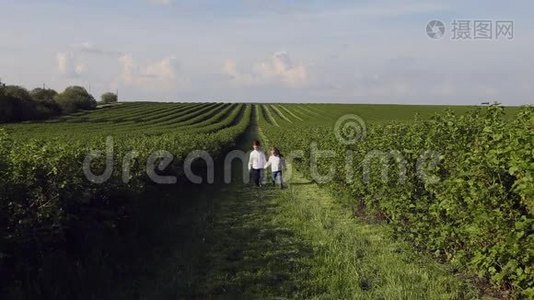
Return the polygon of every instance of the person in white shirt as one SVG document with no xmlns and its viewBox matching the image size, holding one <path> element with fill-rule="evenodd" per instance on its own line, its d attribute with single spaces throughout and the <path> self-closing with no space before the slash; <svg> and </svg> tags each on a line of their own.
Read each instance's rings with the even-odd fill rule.
<svg viewBox="0 0 534 300">
<path fill-rule="evenodd" d="M 257 140 L 253 142 L 253 150 L 250 154 L 248 167 L 252 174 L 253 180 L 256 186 L 261 186 L 262 182 L 262 175 L 263 171 L 266 161 L 265 155 L 261 149 L 261 143 Z"/>
<path fill-rule="evenodd" d="M 271 165 L 272 179 L 273 185 L 276 185 L 277 178 L 279 178 L 280 186 L 282 189 L 284 186 L 282 172 L 282 171 L 285 167 L 285 161 L 283 157 L 278 148 L 274 147 L 271 150 L 271 156 L 270 156 L 268 161 L 265 166 L 265 168 L 267 168 Z"/>
</svg>

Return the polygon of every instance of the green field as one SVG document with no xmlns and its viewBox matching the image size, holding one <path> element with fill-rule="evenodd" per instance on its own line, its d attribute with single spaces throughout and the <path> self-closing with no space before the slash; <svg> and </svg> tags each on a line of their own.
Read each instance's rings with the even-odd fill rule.
<svg viewBox="0 0 534 300">
<path fill-rule="evenodd" d="M 533 108 L 346 104 L 274 104 L 125 102 L 44 121 L 0 125 L 0 275 L 0 298 L 209 299 L 213 298 L 282 299 L 457 299 L 534 297 L 534 112 Z M 224 169 L 242 170 L 240 161 L 225 162 L 225 156 L 232 150 L 248 151 L 253 140 L 261 140 L 265 151 L 276 145 L 288 161 L 287 188 L 255 187 L 242 182 L 249 175 L 234 171 L 231 183 L 223 182 Z M 214 163 L 214 183 L 208 184 L 207 165 L 199 160 L 190 165 L 194 174 L 202 174 L 202 184 L 193 184 L 186 175 L 187 156 L 200 150 L 210 155 Z M 89 181 L 84 171 L 84 162 L 91 151 L 99 150 L 101 155 L 93 159 L 89 167 L 96 175 L 106 171 L 106 146 L 114 167 L 102 184 Z M 156 184 L 146 168 L 155 154 L 152 166 L 157 175 L 176 177 L 176 184 Z M 158 169 L 165 153 L 172 154 L 172 162 Z M 326 158 L 316 158 L 313 153 L 318 150 L 329 151 Z M 346 127 L 339 120 L 357 114 Z M 325 176 L 331 169 L 336 175 Z"/>
<path fill-rule="evenodd" d="M 22 124 L 11 124 L 1 126 L 15 137 L 40 139 L 52 137 L 62 137 L 80 139 L 81 134 L 90 137 L 101 135 L 130 135 L 134 134 L 156 135 L 167 134 L 172 131 L 189 131 L 204 132 L 215 131 L 233 125 L 228 123 L 239 118 L 247 104 L 213 103 L 166 103 L 134 102 L 102 107 L 94 111 L 85 111 L 42 122 L 26 122 Z M 315 124 L 327 124 L 334 123 L 340 116 L 353 113 L 358 115 L 368 122 L 412 121 L 417 114 L 422 118 L 429 118 L 448 109 L 460 115 L 476 108 L 472 106 L 403 105 L 340 104 L 274 104 L 272 105 L 263 105 L 261 111 L 283 121 L 298 122 L 305 122 Z M 518 109 L 511 107 L 506 109 L 507 116 L 511 118 Z"/>
</svg>

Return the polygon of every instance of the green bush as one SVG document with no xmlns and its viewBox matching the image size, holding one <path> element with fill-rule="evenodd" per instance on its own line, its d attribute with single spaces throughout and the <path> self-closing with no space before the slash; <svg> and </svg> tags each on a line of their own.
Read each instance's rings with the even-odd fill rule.
<svg viewBox="0 0 534 300">
<path fill-rule="evenodd" d="M 174 164 L 165 171 L 179 176 L 184 174 L 179 169 L 189 151 L 200 149 L 207 151 L 217 160 L 247 128 L 250 118 L 250 106 L 245 106 L 243 115 L 230 114 L 233 122 L 230 127 L 225 118 L 220 120 L 218 130 L 203 131 L 205 126 L 208 130 L 213 124 L 209 122 L 195 129 L 167 130 L 165 134 L 153 135 L 144 132 L 130 133 L 115 136 L 113 154 L 115 165 L 111 178 L 106 183 L 98 184 L 90 182 L 83 173 L 82 164 L 87 154 L 92 150 L 105 150 L 106 137 L 99 133 L 93 133 L 82 139 L 54 138 L 52 132 L 42 131 L 40 139 L 21 139 L 13 141 L 0 128 L 0 241 L 0 296 L 22 293 L 29 298 L 55 298 L 60 291 L 66 295 L 77 292 L 72 283 L 83 285 L 83 276 L 95 277 L 95 262 L 100 267 L 112 268 L 110 261 L 104 264 L 110 241 L 129 234 L 135 229 L 124 228 L 125 220 L 132 217 L 130 213 L 136 205 L 133 199 L 138 199 L 150 183 L 145 168 L 148 156 L 158 149 L 165 149 L 175 156 Z M 126 154 L 133 150 L 139 154 L 132 165 L 130 182 L 123 183 L 121 166 Z M 97 174 L 105 168 L 105 159 L 94 159 L 91 169 Z M 75 134 L 85 132 L 85 128 L 72 129 Z M 148 105 L 145 109 L 148 114 L 151 109 Z"/>
<path fill-rule="evenodd" d="M 118 102 L 118 98 L 116 94 L 109 92 L 107 93 L 102 94 L 101 98 L 101 102 L 105 104 L 115 103 Z"/>
<path fill-rule="evenodd" d="M 318 163 L 319 170 L 327 170 L 333 163 L 338 175 L 332 182 L 326 183 L 336 194 L 350 194 L 351 206 L 384 219 L 392 225 L 397 237 L 410 241 L 417 249 L 431 253 L 468 272 L 488 279 L 497 286 L 511 287 L 515 293 L 530 297 L 534 296 L 534 109 L 526 106 L 511 122 L 505 119 L 502 107 L 493 106 L 486 109 L 476 110 L 466 115 L 457 116 L 450 112 L 427 120 L 415 120 L 409 123 L 371 124 L 366 138 L 355 145 L 347 146 L 341 145 L 335 138 L 332 128 L 325 126 L 314 126 L 287 128 L 272 126 L 265 121 L 262 125 L 267 136 L 286 153 L 298 149 L 306 150 L 307 154 L 305 158 L 297 162 L 298 168 L 309 175 L 309 143 L 317 141 L 319 149 L 335 150 L 336 158 L 331 160 L 322 159 Z M 366 184 L 363 164 L 364 158 L 373 151 L 400 154 L 397 161 L 393 158 L 388 161 L 378 158 L 369 160 L 369 180 Z M 399 163 L 403 158 L 406 162 L 406 175 L 403 182 L 399 182 Z M 354 156 L 353 163 L 346 167 L 346 150 L 351 150 Z M 430 159 L 420 160 L 422 154 L 430 158 L 433 153 L 438 165 L 433 168 Z M 353 182 L 346 182 L 347 169 L 355 174 Z M 382 180 L 384 165 L 388 166 L 388 181 Z M 426 170 L 426 180 L 421 175 L 421 170 Z M 428 178 L 439 179 L 433 182 Z"/>
<path fill-rule="evenodd" d="M 30 120 L 42 120 L 61 114 L 61 109 L 52 99 L 56 93 L 52 90 L 36 89 L 30 93 L 24 87 L 9 85 L 11 86 L 6 86 L 0 85 L 0 123 L 27 121 Z"/>
<path fill-rule="evenodd" d="M 96 108 L 97 103 L 93 96 L 88 93 L 86 89 L 80 86 L 71 86 L 66 88 L 63 92 L 55 96 L 54 99 L 60 106 L 64 113 L 72 113 L 81 110 L 88 110 Z"/>
</svg>

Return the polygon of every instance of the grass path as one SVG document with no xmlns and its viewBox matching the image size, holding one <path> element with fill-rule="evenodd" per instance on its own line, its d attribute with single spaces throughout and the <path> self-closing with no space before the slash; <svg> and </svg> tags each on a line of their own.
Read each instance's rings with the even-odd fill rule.
<svg viewBox="0 0 534 300">
<path fill-rule="evenodd" d="M 197 248 L 196 259 L 184 261 L 188 264 L 180 272 L 188 283 L 186 284 L 176 275 L 166 289 L 160 289 L 165 295 L 179 298 L 276 299 L 290 298 L 301 299 L 471 299 L 479 297 L 475 290 L 435 263 L 416 256 L 404 245 L 390 240 L 387 227 L 376 225 L 367 225 L 357 221 L 316 185 L 296 176 L 288 189 L 281 191 L 274 187 L 261 189 L 245 186 L 231 186 L 222 191 L 225 196 L 212 206 L 207 218 L 209 225 L 205 227 L 202 246 Z M 176 260 L 184 260 L 184 251 L 178 251 Z"/>
<path fill-rule="evenodd" d="M 212 186 L 191 193 L 191 205 L 177 217 L 170 209 L 167 216 L 158 215 L 162 226 L 161 235 L 176 240 L 171 252 L 161 251 L 156 267 L 150 268 L 158 272 L 149 272 L 133 286 L 123 287 L 116 298 L 163 299 L 391 299 L 468 299 L 479 298 L 478 292 L 438 264 L 414 254 L 406 245 L 392 240 L 388 228 L 381 225 L 370 225 L 358 221 L 329 194 L 315 184 L 305 179 L 296 171 L 287 189 L 270 187 L 257 188 L 237 182 L 228 185 Z M 241 146 L 246 147 L 258 134 L 257 128 L 251 127 Z"/>
<path fill-rule="evenodd" d="M 457 278 L 451 275 L 450 271 L 428 259 L 415 255 L 407 245 L 392 240 L 389 229 L 384 225 L 366 224 L 357 220 L 328 193 L 296 173 L 293 177 L 290 189 L 275 199 L 283 213 L 274 217 L 275 221 L 297 232 L 300 238 L 309 242 L 314 250 L 311 265 L 312 277 L 309 298 L 334 299 L 470 299 L 479 297 L 477 291 Z"/>
</svg>

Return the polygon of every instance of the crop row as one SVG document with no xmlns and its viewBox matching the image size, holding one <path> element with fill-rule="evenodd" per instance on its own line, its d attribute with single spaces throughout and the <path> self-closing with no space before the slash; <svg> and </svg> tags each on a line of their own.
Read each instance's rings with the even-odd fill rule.
<svg viewBox="0 0 534 300">
<path fill-rule="evenodd" d="M 209 125 L 214 125 L 226 121 L 224 116 L 229 116 L 234 109 L 238 109 L 236 105 L 216 103 L 200 104 L 169 104 L 145 104 L 144 109 L 136 104 L 124 104 L 102 109 L 98 111 L 74 117 L 71 117 L 71 121 L 22 124 L 15 124 L 4 126 L 12 136 L 18 140 L 32 138 L 56 138 L 76 140 L 82 136 L 89 137 L 96 135 L 102 136 L 109 135 L 118 136 L 125 135 L 129 136 L 137 134 L 149 135 L 154 134 L 164 134 L 169 131 L 189 130 L 188 127 L 199 128 Z M 83 121 L 76 120 L 83 117 Z"/>
<path fill-rule="evenodd" d="M 417 249 L 434 255 L 471 274 L 485 278 L 500 287 L 508 287 L 512 296 L 534 298 L 534 108 L 528 107 L 515 111 L 511 121 L 502 107 L 491 106 L 460 115 L 449 112 L 437 115 L 429 120 L 417 118 L 409 122 L 371 122 L 367 129 L 367 136 L 350 145 L 345 145 L 336 136 L 331 121 L 311 120 L 289 123 L 279 117 L 275 120 L 280 126 L 274 125 L 273 118 L 265 108 L 260 116 L 260 126 L 270 141 L 287 154 L 295 150 L 304 150 L 304 158 L 295 159 L 294 165 L 305 174 L 330 189 L 337 195 L 347 195 L 347 206 L 352 208 L 355 214 L 371 214 L 391 224 L 397 237 L 409 241 Z M 334 158 L 315 159 L 312 154 L 312 147 L 333 152 Z M 332 167 L 336 174 L 328 180 L 316 176 L 314 169 L 324 176 Z M 301 107 L 310 111 L 310 107 Z"/>
<path fill-rule="evenodd" d="M 140 127 L 141 134 L 120 135 L 112 140 L 111 165 L 111 177 L 99 185 L 86 178 L 82 165 L 92 150 L 102 151 L 102 155 L 92 160 L 90 170 L 96 174 L 102 174 L 110 165 L 106 164 L 106 136 L 99 133 L 87 134 L 76 128 L 72 139 L 49 138 L 45 135 L 41 138 L 23 139 L 16 133 L 12 136 L 0 128 L 0 230 L 0 280 L 2 284 L 0 295 L 23 293 L 41 298 L 57 294 L 57 290 L 69 290 L 69 280 L 60 280 L 61 276 L 55 274 L 83 272 L 66 269 L 75 266 L 81 268 L 78 255 L 86 249 L 98 249 L 99 236 L 120 235 L 121 226 L 135 205 L 132 199 L 140 198 L 152 183 L 147 170 L 147 159 L 165 149 L 174 156 L 172 164 L 158 173 L 178 176 L 179 182 L 183 182 L 183 162 L 188 153 L 195 150 L 207 151 L 215 160 L 221 157 L 225 150 L 231 147 L 248 126 L 251 118 L 251 105 L 239 104 L 215 104 L 201 105 L 193 104 L 196 109 L 180 119 L 189 126 L 172 125 L 176 130 L 165 129 L 156 135 L 151 133 L 161 129 L 156 128 L 145 131 Z M 131 157 L 129 172 L 125 182 L 123 166 Z M 64 122 L 60 124 L 40 124 L 44 126 L 71 126 L 77 123 Z M 90 255 L 87 259 L 99 259 L 100 256 Z M 28 123 L 15 128 L 22 130 Z M 91 269 L 91 264 L 84 266 Z M 129 129 L 135 131 L 135 126 Z"/>
</svg>

